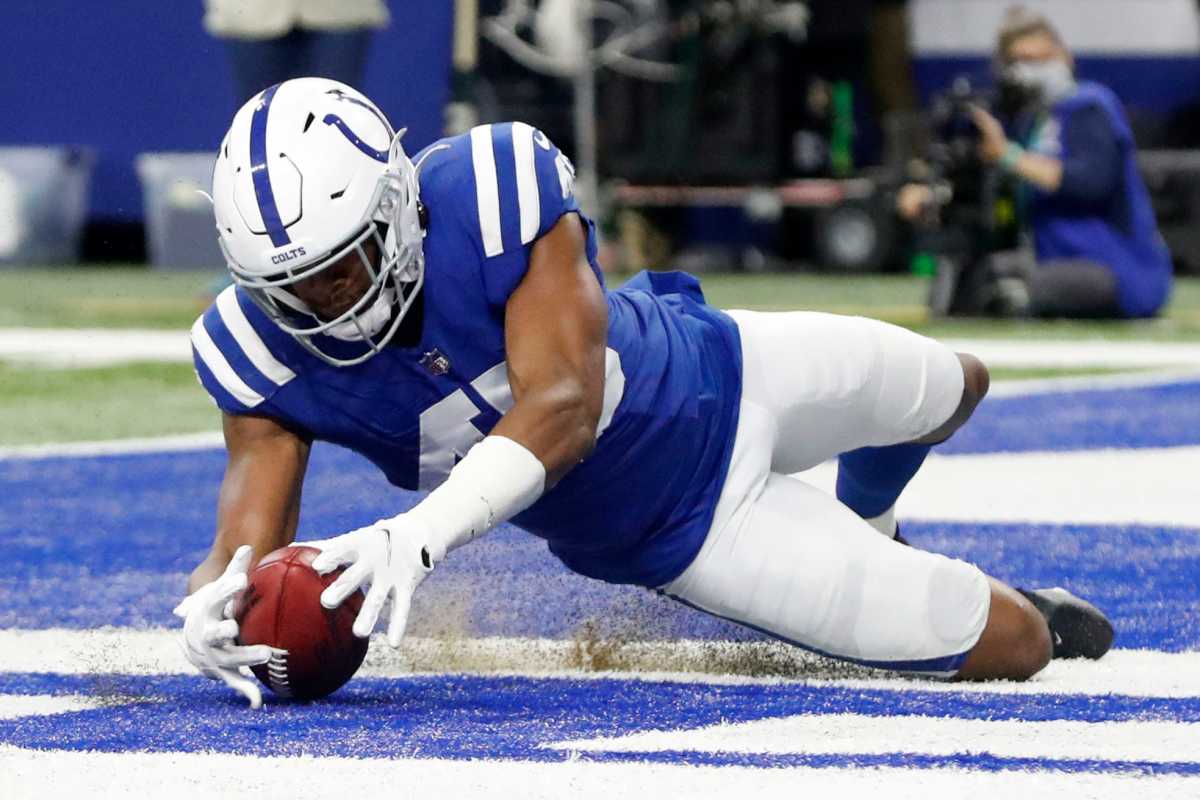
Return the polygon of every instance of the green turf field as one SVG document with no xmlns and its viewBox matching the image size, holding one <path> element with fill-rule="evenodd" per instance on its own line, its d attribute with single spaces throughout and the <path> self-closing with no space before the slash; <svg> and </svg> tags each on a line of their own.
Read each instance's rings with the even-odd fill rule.
<svg viewBox="0 0 1200 800">
<path fill-rule="evenodd" d="M 1171 305 L 1161 319 L 1133 322 L 929 321 L 924 306 L 927 279 L 903 275 L 845 276 L 809 273 L 766 273 L 747 275 L 715 274 L 701 277 L 705 292 L 713 306 L 769 310 L 806 309 L 872 316 L 938 336 L 993 336 L 1009 338 L 1090 338 L 1186 340 L 1200 339 L 1200 278 L 1179 280 Z M 104 268 L 0 269 L 0 326 L 187 328 L 206 305 L 220 274 L 159 272 L 141 268 Z M 615 275 L 609 282 L 617 286 L 624 278 Z"/>
<path fill-rule="evenodd" d="M 78 369 L 43 369 L 0 363 L 0 418 L 6 422 L 0 429 L 0 445 L 33 444 L 56 441 L 77 441 L 150 436 L 216 430 L 220 428 L 220 413 L 199 385 L 190 364 L 137 363 L 111 367 Z"/>
<path fill-rule="evenodd" d="M 83 369 L 56 369 L 0 363 L 0 445 L 116 438 L 216 430 L 220 416 L 197 383 L 189 364 L 139 364 Z M 745 275 L 712 275 L 702 278 L 706 294 L 715 306 L 772 310 L 802 308 L 874 316 L 937 336 L 971 337 L 990 336 L 1055 339 L 1074 338 L 1189 340 L 1200 338 L 1200 280 L 1181 281 L 1169 312 L 1160 320 L 1131 323 L 1052 323 L 981 321 L 928 321 L 923 306 L 925 280 L 906 276 L 849 277 L 788 273 Z M 185 330 L 205 307 L 220 276 L 214 273 L 161 273 L 138 267 L 0 270 L 0 327 L 129 327 Z M 995 379 L 1048 377 L 1069 374 L 1096 374 L 1105 370 L 1001 369 L 992 371 Z"/>
</svg>

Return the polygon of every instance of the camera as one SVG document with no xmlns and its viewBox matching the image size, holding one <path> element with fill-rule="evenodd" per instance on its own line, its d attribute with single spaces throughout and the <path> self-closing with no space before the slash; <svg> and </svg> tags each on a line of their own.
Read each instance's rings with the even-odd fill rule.
<svg viewBox="0 0 1200 800">
<path fill-rule="evenodd" d="M 994 93 L 979 90 L 968 77 L 961 76 L 932 98 L 929 116 L 928 181 L 934 189 L 935 222 L 919 227 L 916 236 L 916 249 L 932 255 L 938 267 L 930 292 L 929 303 L 931 312 L 938 316 L 973 313 L 993 313 L 981 287 L 991 284 L 996 276 L 988 275 L 992 254 L 1017 249 L 1020 237 L 1015 210 L 1015 185 L 995 168 L 985 163 L 979 153 L 980 134 L 972 115 L 973 106 L 990 112 L 996 106 Z"/>
</svg>

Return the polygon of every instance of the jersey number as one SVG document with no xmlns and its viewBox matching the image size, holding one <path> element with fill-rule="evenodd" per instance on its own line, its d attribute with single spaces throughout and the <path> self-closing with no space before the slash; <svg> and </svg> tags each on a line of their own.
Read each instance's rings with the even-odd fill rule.
<svg viewBox="0 0 1200 800">
<path fill-rule="evenodd" d="M 481 408 L 463 389 L 458 389 L 420 414 L 419 489 L 428 491 L 443 482 L 459 459 L 463 458 L 471 447 L 486 435 L 473 425 L 471 420 L 491 409 L 498 415 L 506 413 L 514 404 L 508 380 L 506 363 L 501 362 L 483 373 L 469 384 L 475 393 L 490 409 Z"/>
<path fill-rule="evenodd" d="M 480 375 L 470 385 L 479 402 L 462 389 L 458 389 L 424 411 L 420 416 L 419 489 L 428 491 L 441 484 L 454 466 L 485 435 L 471 421 L 490 410 L 498 417 L 511 409 L 514 402 L 508 380 L 506 363 L 501 362 Z M 597 430 L 597 438 L 608 427 L 624 393 L 625 379 L 617 352 L 609 347 L 606 352 L 604 399 Z"/>
</svg>

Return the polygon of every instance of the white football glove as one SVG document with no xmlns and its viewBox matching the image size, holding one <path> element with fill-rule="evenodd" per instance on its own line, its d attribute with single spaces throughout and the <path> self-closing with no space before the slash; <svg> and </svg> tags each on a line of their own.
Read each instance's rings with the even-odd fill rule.
<svg viewBox="0 0 1200 800">
<path fill-rule="evenodd" d="M 312 562 L 313 569 L 323 576 L 342 566 L 348 567 L 321 595 L 321 604 L 328 609 L 336 608 L 355 591 L 368 584 L 369 589 L 352 628 L 354 635 L 364 638 L 370 635 L 387 600 L 391 597 L 391 610 L 387 630 L 387 642 L 393 647 L 398 647 L 405 629 L 413 592 L 445 554 L 445 546 L 432 543 L 427 524 L 410 514 L 402 514 L 327 540 L 296 542 L 296 546 L 311 546 L 323 551 Z"/>
<path fill-rule="evenodd" d="M 174 610 L 174 614 L 184 620 L 179 642 L 186 658 L 206 677 L 223 682 L 246 697 L 254 710 L 262 706 L 261 690 L 248 669 L 250 665 L 266 663 L 272 655 L 272 648 L 266 645 L 240 646 L 234 643 L 238 634 L 238 622 L 233 618 L 234 596 L 246 587 L 248 567 L 252 557 L 252 547 L 243 544 L 237 551 L 221 576 L 184 599 Z"/>
</svg>

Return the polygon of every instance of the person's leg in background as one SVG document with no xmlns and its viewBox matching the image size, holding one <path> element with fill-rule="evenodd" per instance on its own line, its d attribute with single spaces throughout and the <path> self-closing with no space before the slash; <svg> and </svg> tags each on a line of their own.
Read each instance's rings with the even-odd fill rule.
<svg viewBox="0 0 1200 800">
<path fill-rule="evenodd" d="M 1038 265 L 1028 279 L 1029 310 L 1030 316 L 1042 318 L 1118 319 L 1123 317 L 1119 304 L 1117 282 L 1113 271 L 1100 264 L 1084 260 L 1060 260 Z"/>
<path fill-rule="evenodd" d="M 228 38 L 224 40 L 231 64 L 236 95 L 236 105 L 240 105 L 262 90 L 286 80 L 304 75 L 301 69 L 305 51 L 307 34 L 298 30 L 293 30 L 284 36 L 268 39 L 246 39 Z"/>
<path fill-rule="evenodd" d="M 361 90 L 373 31 L 364 28 L 339 31 L 306 31 L 304 59 L 305 74 L 336 80 Z"/>
</svg>

